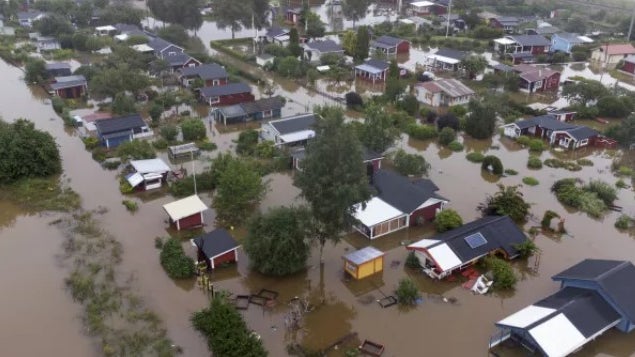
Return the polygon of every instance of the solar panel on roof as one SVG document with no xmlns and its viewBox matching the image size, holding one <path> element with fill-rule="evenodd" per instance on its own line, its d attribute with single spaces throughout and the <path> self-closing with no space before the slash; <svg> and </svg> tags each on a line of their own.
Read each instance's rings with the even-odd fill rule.
<svg viewBox="0 0 635 357">
<path fill-rule="evenodd" d="M 466 242 L 470 247 L 470 248 L 474 249 L 486 244 L 488 242 L 487 241 L 483 235 L 479 232 L 478 232 L 463 238 Z"/>
</svg>

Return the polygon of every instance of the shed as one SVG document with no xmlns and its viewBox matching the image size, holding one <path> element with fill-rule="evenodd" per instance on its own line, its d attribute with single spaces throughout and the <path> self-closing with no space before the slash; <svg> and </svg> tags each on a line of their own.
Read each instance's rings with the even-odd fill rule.
<svg viewBox="0 0 635 357">
<path fill-rule="evenodd" d="M 238 262 L 238 256 L 237 251 L 240 246 L 227 230 L 219 228 L 190 240 L 197 249 L 197 258 L 199 262 L 205 262 L 209 270 L 214 269 L 220 265 L 226 263 Z"/>
<path fill-rule="evenodd" d="M 376 248 L 370 246 L 347 254 L 343 256 L 344 264 L 344 270 L 354 278 L 358 280 L 383 271 L 384 253 Z"/>
<path fill-rule="evenodd" d="M 193 143 L 188 143 L 184 144 L 178 145 L 168 147 L 168 154 L 171 159 L 175 159 L 185 157 L 194 157 L 198 155 L 200 151 L 197 146 Z"/>
<path fill-rule="evenodd" d="M 231 83 L 224 85 L 200 88 L 199 91 L 200 99 L 208 105 L 223 106 L 255 101 L 255 97 L 251 92 L 251 87 L 243 82 L 237 82 L 235 83 Z"/>
<path fill-rule="evenodd" d="M 72 75 L 70 76 L 55 77 L 54 82 L 50 84 L 50 88 L 54 94 L 62 98 L 78 98 L 85 94 L 87 90 L 87 83 L 86 78 L 82 75 Z"/>
<path fill-rule="evenodd" d="M 394 55 L 405 53 L 409 53 L 410 45 L 409 41 L 402 39 L 390 36 L 385 35 L 378 38 L 370 42 L 370 47 L 375 53 L 382 54 L 389 56 Z"/>
<path fill-rule="evenodd" d="M 152 135 L 152 132 L 138 113 L 114 118 L 100 120 L 95 123 L 98 136 L 102 144 L 108 148 L 113 148 L 125 142 L 130 141 L 138 137 L 142 137 Z"/>
<path fill-rule="evenodd" d="M 169 223 L 178 230 L 199 227 L 204 224 L 203 212 L 208 209 L 208 208 L 196 194 L 167 204 L 166 203 L 163 207 L 169 217 Z"/>
<path fill-rule="evenodd" d="M 379 60 L 375 59 L 370 59 L 359 65 L 355 66 L 355 76 L 368 80 L 372 81 L 374 83 L 379 80 L 386 81 L 388 71 L 390 64 L 384 61 Z"/>
<path fill-rule="evenodd" d="M 162 187 L 163 182 L 167 181 L 167 174 L 171 169 L 164 161 L 158 158 L 153 159 L 141 160 L 134 160 L 130 161 L 130 165 L 135 171 L 126 176 L 126 179 L 132 187 L 144 190 L 149 190 Z"/>
<path fill-rule="evenodd" d="M 261 124 L 260 139 L 267 141 L 273 141 L 277 145 L 294 145 L 305 144 L 307 141 L 315 136 L 315 132 L 313 128 L 316 122 L 315 115 L 311 113 L 307 113 L 270 121 Z"/>
<path fill-rule="evenodd" d="M 53 62 L 51 63 L 47 63 L 46 66 L 46 70 L 49 75 L 49 76 L 56 77 L 60 77 L 71 76 L 72 74 L 71 67 L 69 63 L 61 62 Z"/>
</svg>

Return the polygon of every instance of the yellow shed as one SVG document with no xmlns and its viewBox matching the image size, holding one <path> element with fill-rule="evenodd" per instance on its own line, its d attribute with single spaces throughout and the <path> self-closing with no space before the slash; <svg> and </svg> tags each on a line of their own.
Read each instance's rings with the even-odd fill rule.
<svg viewBox="0 0 635 357">
<path fill-rule="evenodd" d="M 383 265 L 384 253 L 376 248 L 370 246 L 347 254 L 343 256 L 344 262 L 344 270 L 354 278 L 357 279 L 361 279 L 382 271 L 383 269 Z"/>
</svg>

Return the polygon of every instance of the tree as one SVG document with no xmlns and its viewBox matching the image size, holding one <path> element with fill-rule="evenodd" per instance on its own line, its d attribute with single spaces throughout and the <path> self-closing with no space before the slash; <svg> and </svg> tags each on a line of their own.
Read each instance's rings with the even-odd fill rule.
<svg viewBox="0 0 635 357">
<path fill-rule="evenodd" d="M 111 105 L 111 110 L 114 114 L 121 115 L 135 113 L 137 112 L 135 105 L 135 99 L 123 93 L 117 93 Z"/>
<path fill-rule="evenodd" d="M 27 120 L 23 119 L 19 119 L 12 124 L 0 121 L 0 162 L 0 184 L 4 184 L 11 183 L 23 178 L 38 177 L 45 177 L 61 173 L 62 168 L 60 156 L 57 145 L 53 137 L 48 133 L 35 129 L 34 124 Z"/>
<path fill-rule="evenodd" d="M 395 140 L 399 137 L 400 133 L 399 129 L 395 127 L 393 121 L 383 107 L 376 104 L 371 104 L 366 109 L 364 123 L 361 130 L 360 141 L 369 149 L 380 153 L 384 152 L 394 144 Z"/>
<path fill-rule="evenodd" d="M 42 83 L 49 77 L 48 73 L 46 69 L 46 64 L 43 60 L 34 58 L 28 58 L 25 65 L 25 74 L 24 79 L 27 84 Z"/>
<path fill-rule="evenodd" d="M 242 131 L 239 135 L 237 142 L 236 149 L 236 154 L 247 156 L 251 156 L 255 154 L 256 147 L 258 144 L 259 139 L 259 135 L 257 131 L 253 129 L 247 129 L 249 130 Z"/>
<path fill-rule="evenodd" d="M 630 115 L 628 118 L 620 122 L 620 124 L 610 126 L 605 132 L 605 135 L 614 139 L 618 141 L 621 145 L 625 146 L 629 146 L 630 144 L 635 143 L 635 115 Z"/>
<path fill-rule="evenodd" d="M 316 14 L 312 12 L 307 12 L 307 19 L 308 23 L 306 29 L 306 35 L 310 38 L 318 38 L 324 36 L 326 31 L 325 26 L 320 17 Z"/>
<path fill-rule="evenodd" d="M 148 111 L 153 123 L 158 123 L 164 111 L 164 107 L 155 102 L 153 102 Z"/>
<path fill-rule="evenodd" d="M 570 18 L 568 22 L 565 26 L 565 31 L 570 32 L 580 33 L 582 34 L 586 33 L 587 29 L 587 20 L 579 16 L 574 16 Z"/>
<path fill-rule="evenodd" d="M 469 29 L 473 29 L 477 27 L 482 21 L 480 17 L 478 16 L 478 12 L 476 11 L 469 11 L 471 12 L 465 14 L 460 18 L 462 18 Z"/>
<path fill-rule="evenodd" d="M 446 114 L 439 117 L 436 122 L 438 130 L 441 131 L 445 128 L 448 127 L 452 129 L 457 133 L 460 129 L 460 122 L 458 118 L 454 115 L 452 114 Z"/>
<path fill-rule="evenodd" d="M 149 9 L 156 18 L 167 23 L 178 24 L 188 29 L 195 30 L 201 27 L 203 20 L 199 8 L 199 2 L 196 0 L 148 0 L 147 4 Z"/>
<path fill-rule="evenodd" d="M 352 217 L 355 209 L 353 205 L 367 201 L 370 197 L 370 191 L 366 174 L 366 168 L 363 163 L 362 148 L 352 127 L 345 125 L 343 112 L 341 108 L 335 107 L 319 107 L 315 110 L 319 116 L 314 129 L 316 136 L 307 145 L 305 158 L 302 163 L 302 170 L 295 175 L 295 183 L 302 191 L 302 195 L 309 204 L 314 220 L 312 237 L 320 244 L 320 261 L 322 257 L 323 247 L 327 241 L 338 242 L 340 238 L 340 233 L 351 226 L 354 221 Z"/>
<path fill-rule="evenodd" d="M 205 124 L 201 120 L 193 118 L 189 118 L 184 121 L 181 125 L 181 131 L 183 135 L 183 141 L 195 141 L 202 140 L 207 137 Z"/>
<path fill-rule="evenodd" d="M 627 116 L 631 112 L 631 108 L 629 108 L 625 102 L 621 100 L 618 96 L 609 95 L 604 97 L 600 98 L 597 103 L 598 112 L 600 116 L 615 118 L 622 118 Z"/>
<path fill-rule="evenodd" d="M 434 221 L 435 227 L 437 232 L 440 233 L 454 229 L 464 225 L 461 216 L 455 210 L 451 209 L 445 209 L 438 213 L 437 213 Z"/>
<path fill-rule="evenodd" d="M 211 6 L 214 10 L 213 15 L 216 24 L 219 29 L 224 29 L 229 28 L 232 34 L 232 39 L 235 39 L 235 32 L 239 31 L 243 28 L 245 17 L 247 15 L 252 15 L 245 13 L 245 6 L 241 1 L 231 0 L 211 0 Z"/>
<path fill-rule="evenodd" d="M 360 26 L 357 31 L 354 54 L 353 56 L 356 62 L 360 62 L 364 60 L 368 57 L 369 49 L 369 37 L 368 28 L 365 26 Z"/>
<path fill-rule="evenodd" d="M 469 79 L 473 79 L 481 72 L 486 68 L 488 63 L 484 56 L 477 55 L 470 55 L 461 60 L 461 65 L 466 73 Z"/>
<path fill-rule="evenodd" d="M 524 222 L 529 212 L 530 205 L 526 203 L 521 192 L 518 190 L 519 186 L 506 186 L 498 183 L 499 191 L 494 194 L 495 195 L 488 196 L 485 202 L 480 204 L 478 208 L 484 216 L 491 215 L 507 215 L 513 220 L 518 223 Z"/>
<path fill-rule="evenodd" d="M 344 50 L 346 55 L 353 56 L 355 55 L 357 39 L 357 35 L 355 31 L 349 30 L 348 30 L 344 32 L 342 39 L 342 47 Z"/>
<path fill-rule="evenodd" d="M 34 22 L 33 27 L 43 36 L 54 36 L 56 37 L 63 34 L 70 34 L 74 32 L 74 28 L 68 19 L 64 16 L 56 14 L 49 14 L 49 15 L 41 19 Z"/>
<path fill-rule="evenodd" d="M 438 140 L 439 144 L 446 146 L 452 142 L 456 139 L 456 132 L 450 127 L 444 127 L 439 133 Z"/>
<path fill-rule="evenodd" d="M 140 72 L 132 69 L 128 66 L 124 64 L 114 68 L 104 68 L 93 76 L 89 83 L 90 92 L 93 97 L 100 99 L 109 97 L 114 98 L 117 93 L 128 92 L 135 94 L 149 86 L 150 82 L 147 76 Z"/>
<path fill-rule="evenodd" d="M 347 106 L 350 107 L 356 108 L 363 107 L 364 103 L 362 98 L 358 93 L 354 92 L 348 92 L 345 96 Z"/>
<path fill-rule="evenodd" d="M 500 159 L 497 157 L 493 155 L 488 155 L 483 158 L 481 168 L 483 170 L 489 171 L 496 175 L 502 175 L 504 171 L 504 168 Z"/>
<path fill-rule="evenodd" d="M 590 102 L 595 101 L 603 97 L 610 95 L 609 91 L 601 82 L 588 79 L 579 79 L 577 82 L 565 85 L 562 90 L 562 96 L 569 100 L 579 104 L 586 107 Z"/>
<path fill-rule="evenodd" d="M 421 295 L 418 288 L 412 279 L 408 278 L 404 278 L 399 281 L 397 289 L 395 290 L 395 294 L 400 305 L 413 306 L 417 304 L 417 300 L 421 297 Z"/>
<path fill-rule="evenodd" d="M 261 273 L 268 275 L 283 276 L 295 273 L 304 269 L 310 252 L 310 246 L 306 239 L 309 232 L 310 213 L 307 209 L 291 207 L 277 207 L 264 214 L 253 217 L 248 224 L 248 232 L 243 244 L 245 251 L 249 257 L 249 261 L 252 267 Z"/>
<path fill-rule="evenodd" d="M 370 0 L 344 0 L 342 3 L 342 12 L 345 18 L 353 22 L 353 29 L 357 21 L 364 18 L 367 10 L 370 4 Z"/>
<path fill-rule="evenodd" d="M 487 104 L 478 102 L 474 100 L 471 100 L 468 107 L 470 113 L 467 117 L 465 125 L 465 132 L 474 138 L 479 139 L 485 139 L 491 137 L 495 131 L 496 119 L 496 113 L 493 107 Z"/>
<path fill-rule="evenodd" d="M 428 164 L 423 156 L 416 154 L 412 154 L 406 153 L 403 149 L 399 149 L 394 155 L 393 160 L 395 168 L 400 174 L 405 175 L 427 175 L 431 165 Z"/>
<path fill-rule="evenodd" d="M 195 273 L 195 268 L 193 259 L 186 255 L 179 240 L 171 238 L 163 244 L 160 255 L 160 263 L 170 278 L 175 279 L 187 279 L 193 277 Z"/>
<path fill-rule="evenodd" d="M 177 127 L 174 125 L 165 125 L 167 126 L 163 126 L 160 130 L 160 134 L 166 141 L 171 142 L 175 140 L 178 135 L 179 131 Z"/>
<path fill-rule="evenodd" d="M 419 107 L 419 103 L 418 99 L 413 95 L 407 94 L 400 97 L 396 104 L 397 109 L 405 111 L 409 116 L 414 116 L 418 113 Z"/>
<path fill-rule="evenodd" d="M 296 28 L 292 28 L 290 31 L 289 36 L 289 43 L 287 46 L 287 48 L 294 57 L 300 57 L 302 54 L 303 50 L 299 43 L 299 36 L 298 32 Z"/>
<path fill-rule="evenodd" d="M 266 186 L 262 181 L 258 171 L 254 168 L 252 163 L 239 159 L 234 159 L 229 161 L 219 177 L 215 196 L 212 204 L 217 214 L 216 220 L 222 225 L 227 226 L 234 226 L 243 223 L 249 216 L 264 196 L 266 190 Z"/>
<path fill-rule="evenodd" d="M 517 278 L 512 267 L 509 263 L 502 259 L 494 256 L 489 256 L 485 258 L 485 264 L 488 269 L 492 271 L 494 283 L 493 286 L 498 289 L 512 289 L 515 285 L 517 281 Z"/>
</svg>

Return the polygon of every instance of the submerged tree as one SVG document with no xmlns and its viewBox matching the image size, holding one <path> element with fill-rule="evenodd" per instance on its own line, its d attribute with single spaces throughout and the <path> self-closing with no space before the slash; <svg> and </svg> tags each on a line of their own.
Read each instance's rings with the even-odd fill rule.
<svg viewBox="0 0 635 357">
<path fill-rule="evenodd" d="M 302 163 L 302 169 L 295 177 L 295 183 L 302 191 L 302 196 L 308 201 L 314 220 L 312 236 L 320 245 L 320 260 L 322 256 L 322 251 L 326 241 L 338 242 L 340 238 L 340 233 L 354 224 L 352 216 L 355 210 L 353 205 L 367 201 L 370 197 L 370 191 L 366 174 L 366 168 L 363 162 L 362 147 L 352 127 L 345 125 L 343 111 L 337 107 L 320 107 L 315 111 L 320 115 L 315 127 L 316 137 L 307 145 L 305 158 Z"/>
<path fill-rule="evenodd" d="M 524 221 L 529 213 L 530 205 L 524 200 L 522 192 L 519 191 L 519 186 L 506 186 L 498 183 L 499 191 L 492 195 L 487 197 L 486 201 L 478 206 L 478 210 L 482 212 L 484 216 L 489 215 L 507 215 L 514 221 L 519 223 Z"/>
<path fill-rule="evenodd" d="M 355 61 L 360 62 L 367 58 L 369 53 L 369 37 L 368 28 L 365 26 L 360 26 L 357 31 L 354 53 L 353 57 L 354 57 Z"/>
<path fill-rule="evenodd" d="M 496 110 L 490 105 L 472 100 L 469 103 L 468 107 L 470 114 L 467 116 L 465 126 L 465 132 L 476 139 L 485 139 L 491 137 L 495 131 L 496 121 Z"/>
<path fill-rule="evenodd" d="M 393 120 L 383 107 L 375 104 L 370 104 L 365 111 L 365 119 L 361 130 L 360 137 L 361 142 L 368 148 L 379 153 L 383 153 L 394 144 L 395 140 L 399 137 L 400 131 L 394 124 Z"/>
<path fill-rule="evenodd" d="M 214 10 L 213 16 L 219 29 L 229 28 L 232 34 L 232 39 L 235 39 L 235 32 L 242 30 L 246 14 L 244 5 L 241 1 L 231 0 L 212 0 L 211 5 Z"/>
<path fill-rule="evenodd" d="M 370 4 L 370 0 L 344 0 L 342 3 L 342 12 L 345 18 L 353 22 L 353 28 L 355 28 L 356 22 L 365 17 L 368 8 Z"/>
</svg>

